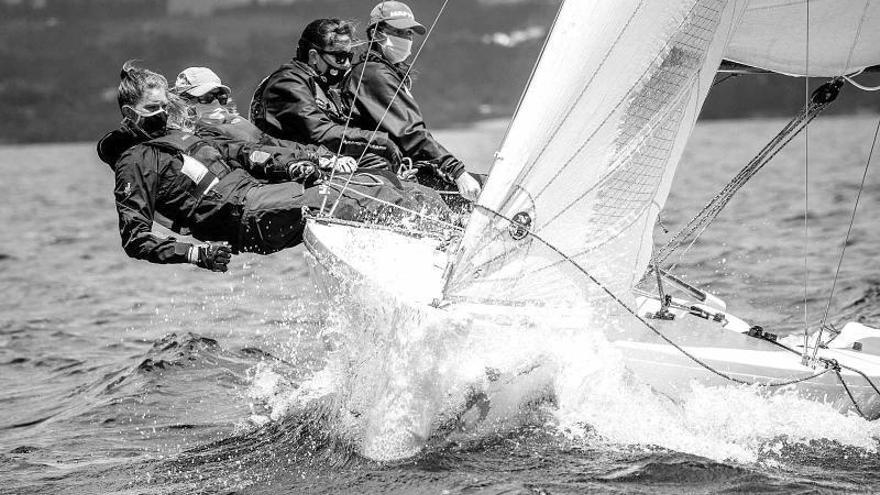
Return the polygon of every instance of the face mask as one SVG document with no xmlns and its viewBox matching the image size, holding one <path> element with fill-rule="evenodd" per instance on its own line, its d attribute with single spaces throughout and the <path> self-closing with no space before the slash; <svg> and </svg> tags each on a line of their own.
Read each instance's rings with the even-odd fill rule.
<svg viewBox="0 0 880 495">
<path fill-rule="evenodd" d="M 139 112 L 131 107 L 129 107 L 136 116 L 133 120 L 131 117 L 125 117 L 130 129 L 139 132 L 150 138 L 155 138 L 163 136 L 167 130 L 167 124 L 168 116 L 165 109 L 160 109 L 153 112 L 144 114 Z"/>
<path fill-rule="evenodd" d="M 195 106 L 196 115 L 199 122 L 209 125 L 213 125 L 222 124 L 226 122 L 230 115 L 228 110 L 215 99 L 211 104 L 205 104 L 197 103 Z"/>
<path fill-rule="evenodd" d="M 321 81 L 331 86 L 336 84 L 343 80 L 348 73 L 348 70 L 344 70 L 338 69 L 325 62 L 327 67 L 323 73 L 319 72 L 316 66 L 312 67 L 318 75 Z"/>
<path fill-rule="evenodd" d="M 384 55 L 393 65 L 404 61 L 412 54 L 412 40 L 393 36 L 387 35 L 385 40 L 381 46 Z"/>
</svg>

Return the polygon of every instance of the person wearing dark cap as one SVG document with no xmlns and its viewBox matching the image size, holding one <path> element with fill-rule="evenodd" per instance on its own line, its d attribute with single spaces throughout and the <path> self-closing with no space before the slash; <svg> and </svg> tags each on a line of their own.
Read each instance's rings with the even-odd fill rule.
<svg viewBox="0 0 880 495">
<path fill-rule="evenodd" d="M 208 67 L 190 67 L 183 70 L 178 76 L 172 91 L 181 98 L 189 111 L 181 112 L 182 121 L 178 123 L 184 128 L 193 128 L 195 134 L 206 140 L 236 140 L 275 146 L 294 148 L 302 148 L 301 144 L 291 141 L 274 138 L 263 132 L 247 119 L 239 115 L 231 95 L 231 89 L 223 84 L 219 76 Z M 357 168 L 357 163 L 353 158 L 345 156 L 337 156 L 325 147 L 317 145 L 314 149 L 319 158 L 319 167 L 324 170 L 334 170 L 341 173 L 353 173 Z"/>
<path fill-rule="evenodd" d="M 373 132 L 348 126 L 348 114 L 342 105 L 339 92 L 339 84 L 351 67 L 352 45 L 355 29 L 352 23 L 334 18 L 313 20 L 304 30 L 298 43 L 295 58 L 279 68 L 260 83 L 254 94 L 250 109 L 251 121 L 262 131 L 276 138 L 310 144 L 322 145 L 343 155 L 366 158 L 360 162 L 361 167 L 389 166 L 395 173 L 400 163 L 400 151 L 385 132 Z"/>
<path fill-rule="evenodd" d="M 413 208 L 396 184 L 376 175 L 370 175 L 371 182 L 353 181 L 345 193 L 334 183 L 326 183 L 326 197 L 321 188 L 304 184 L 312 175 L 318 159 L 309 147 L 293 148 L 272 147 L 234 140 L 208 142 L 191 133 L 169 127 L 169 97 L 167 80 L 159 74 L 126 62 L 122 69 L 117 98 L 123 118 L 122 128 L 105 135 L 98 144 L 98 155 L 113 169 L 115 176 L 115 197 L 123 248 L 129 256 L 155 263 L 189 263 L 214 271 L 225 271 L 233 253 L 243 251 L 267 254 L 300 244 L 304 229 L 303 208 L 320 208 L 324 201 L 339 201 L 333 216 L 356 221 L 362 214 L 374 216 L 389 204 L 402 204 Z M 187 233 L 203 243 L 195 244 L 155 235 L 151 230 L 154 220 L 180 234 Z"/>
<path fill-rule="evenodd" d="M 475 201 L 480 192 L 481 188 L 479 181 L 471 174 L 465 171 L 465 165 L 439 143 L 428 130 L 416 101 L 410 91 L 412 82 L 407 74 L 408 68 L 406 61 L 412 53 L 412 40 L 415 35 L 425 35 L 426 28 L 415 19 L 413 12 L 405 3 L 396 1 L 383 1 L 374 7 L 371 13 L 367 33 L 370 44 L 365 58 L 350 71 L 344 86 L 344 100 L 353 108 L 353 123 L 364 129 L 377 129 L 388 134 L 404 155 L 417 166 L 417 179 L 422 183 L 442 188 L 444 183 L 450 186 L 454 185 L 465 199 Z"/>
</svg>

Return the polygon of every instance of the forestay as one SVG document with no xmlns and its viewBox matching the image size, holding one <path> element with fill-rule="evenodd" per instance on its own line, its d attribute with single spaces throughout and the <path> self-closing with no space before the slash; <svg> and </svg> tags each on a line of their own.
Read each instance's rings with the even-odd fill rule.
<svg viewBox="0 0 880 495">
<path fill-rule="evenodd" d="M 622 299 L 630 298 L 630 289 L 643 275 L 652 254 L 652 228 L 667 196 L 676 167 L 737 21 L 741 18 L 746 2 L 718 0 L 568 0 L 563 4 L 535 73 L 500 151 L 447 276 L 445 298 L 452 300 L 569 304 L 581 301 L 594 284 L 568 260 L 575 262 Z"/>
<path fill-rule="evenodd" d="M 880 3 L 876 0 L 809 0 L 809 24 L 807 20 L 807 0 L 750 0 L 740 23 L 725 53 L 725 58 L 748 65 L 790 75 L 804 75 L 828 77 L 849 74 L 878 63 L 880 59 Z M 809 50 L 809 63 L 807 63 L 807 50 Z M 806 41 L 809 30 L 809 47 Z"/>
</svg>

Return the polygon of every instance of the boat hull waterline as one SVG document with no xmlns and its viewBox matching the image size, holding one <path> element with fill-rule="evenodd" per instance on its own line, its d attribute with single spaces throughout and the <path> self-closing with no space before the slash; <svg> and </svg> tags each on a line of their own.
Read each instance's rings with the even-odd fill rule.
<svg viewBox="0 0 880 495">
<path fill-rule="evenodd" d="M 329 223 L 309 219 L 304 237 L 313 280 L 329 295 L 358 298 L 367 293 L 371 301 L 349 301 L 341 306 L 362 308 L 379 300 L 393 308 L 382 312 L 387 318 L 407 320 L 405 313 L 412 312 L 433 318 L 454 317 L 478 328 L 481 320 L 490 321 L 494 339 L 505 339 L 504 331 L 520 331 L 523 312 L 541 312 L 536 308 L 515 308 L 495 304 L 450 303 L 437 304 L 442 292 L 442 280 L 446 257 L 436 239 L 413 237 L 379 229 Z M 819 350 L 819 357 L 836 361 L 844 366 L 840 373 L 847 386 L 843 387 L 836 373 L 829 372 L 816 376 L 823 368 L 802 365 L 800 356 L 767 340 L 746 335 L 750 325 L 723 310 L 703 306 L 718 319 L 700 317 L 681 309 L 671 309 L 676 318 L 669 320 L 651 319 L 651 325 L 702 363 L 734 379 L 754 384 L 772 384 L 807 379 L 781 387 L 760 387 L 765 393 L 792 392 L 803 398 L 826 404 L 845 414 L 862 414 L 870 419 L 880 415 L 880 396 L 865 378 L 845 367 L 856 368 L 876 383 L 880 383 L 880 332 L 857 324 L 859 329 L 848 338 L 847 329 L 827 347 Z M 696 384 L 705 387 L 744 386 L 710 371 L 640 324 L 644 331 L 606 338 L 619 353 L 623 364 L 634 378 L 673 400 L 686 396 Z M 521 362 L 518 370 L 506 370 L 509 375 L 523 378 L 529 374 L 527 387 L 520 383 L 511 387 L 520 397 L 495 382 L 493 390 L 506 410 L 498 414 L 511 414 L 519 404 L 533 402 L 538 394 L 552 395 L 552 370 L 542 369 L 539 362 L 523 373 Z M 552 320 L 561 333 L 576 331 L 581 315 L 556 315 Z M 658 299 L 642 296 L 636 298 L 640 316 L 660 308 Z M 372 320 L 368 324 L 394 327 L 396 332 L 408 332 L 396 322 Z M 865 342 L 878 339 L 876 348 L 853 349 L 853 339 Z M 428 434 L 437 422 L 424 420 L 417 438 Z M 487 403 L 494 405 L 491 395 Z"/>
</svg>

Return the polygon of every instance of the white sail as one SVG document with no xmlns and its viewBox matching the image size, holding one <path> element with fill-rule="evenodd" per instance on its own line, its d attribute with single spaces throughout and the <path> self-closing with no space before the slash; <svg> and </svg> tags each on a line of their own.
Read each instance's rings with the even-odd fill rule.
<svg viewBox="0 0 880 495">
<path fill-rule="evenodd" d="M 880 1 L 871 0 L 750 0 L 742 19 L 725 53 L 725 58 L 748 65 L 790 75 L 831 76 L 849 74 L 870 66 L 880 63 Z M 809 24 L 806 20 L 809 6 Z"/>
<path fill-rule="evenodd" d="M 450 300 L 565 303 L 581 300 L 594 284 L 567 259 L 572 260 L 620 297 L 628 297 L 629 290 L 644 273 L 652 252 L 652 228 L 667 196 L 676 167 L 732 33 L 747 3 L 722 0 L 567 0 L 563 5 L 527 92 L 500 151 L 447 276 L 445 295 Z M 527 226 L 534 236 L 528 236 L 510 219 Z"/>
</svg>

